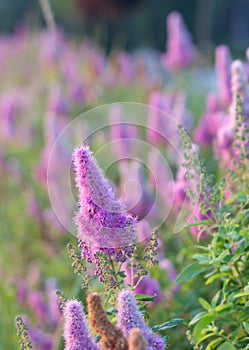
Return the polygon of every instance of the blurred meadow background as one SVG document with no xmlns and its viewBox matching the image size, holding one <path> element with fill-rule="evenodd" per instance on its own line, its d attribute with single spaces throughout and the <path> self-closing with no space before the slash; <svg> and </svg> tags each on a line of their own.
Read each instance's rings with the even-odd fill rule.
<svg viewBox="0 0 249 350">
<path fill-rule="evenodd" d="M 172 1 L 160 0 L 49 0 L 52 16 L 44 0 L 0 0 L 0 191 L 1 196 L 0 215 L 0 349 L 18 349 L 18 340 L 14 321 L 17 314 L 26 315 L 36 349 L 62 349 L 62 322 L 55 292 L 59 288 L 69 297 L 79 297 L 84 301 L 87 291 L 80 288 L 81 279 L 74 275 L 66 247 L 68 243 L 78 244 L 76 238 L 67 232 L 57 219 L 49 200 L 46 183 L 46 174 L 50 151 L 61 130 L 78 115 L 94 107 L 115 102 L 136 102 L 154 105 L 179 117 L 177 121 L 185 126 L 194 142 L 198 144 L 199 152 L 216 180 L 227 173 L 223 161 L 227 155 L 222 139 L 216 135 L 226 122 L 222 119 L 234 102 L 234 95 L 240 91 L 244 103 L 248 97 L 248 54 L 246 50 L 249 46 L 249 2 L 245 0 L 176 0 Z M 181 166 L 171 158 L 176 191 L 173 211 L 160 231 L 159 267 L 152 267 L 150 277 L 155 283 L 151 291 L 146 284 L 140 293 L 158 293 L 160 299 L 148 308 L 151 324 L 158 324 L 179 316 L 188 322 L 200 310 L 199 297 L 208 299 L 212 293 L 212 288 L 206 289 L 202 275 L 194 281 L 188 281 L 180 286 L 175 280 L 177 275 L 191 260 L 191 252 L 197 243 L 198 232 L 186 228 L 182 234 L 175 235 L 172 230 L 177 209 L 185 198 L 184 190 L 185 182 L 181 175 Z M 154 194 L 153 183 L 146 172 L 139 173 L 139 169 L 130 165 L 130 170 L 140 183 L 144 192 L 140 203 L 131 213 L 142 218 Z M 171 349 L 191 349 L 192 345 L 185 339 L 186 324 L 171 330 Z M 127 174 L 124 168 L 118 166 L 109 176 L 121 193 Z M 230 65 L 234 59 L 241 59 L 245 64 L 234 66 L 235 78 L 245 82 L 237 90 L 230 80 Z M 161 173 L 161 188 L 157 188 L 162 197 L 162 205 L 168 206 L 166 189 L 171 181 Z M 163 152 L 168 153 L 159 139 L 142 135 Z M 104 141 L 101 137 L 91 140 L 91 147 L 94 151 Z M 148 157 L 148 163 L 160 175 L 160 166 Z M 139 231 L 141 235 L 153 228 L 148 221 Z M 109 117 L 119 121 L 121 111 L 112 111 Z M 165 21 L 172 12 L 171 25 Z M 110 140 L 115 140 L 115 131 L 109 135 Z M 210 123 L 205 120 L 215 114 Z M 63 175 L 63 167 L 60 163 L 60 170 Z M 173 49 L 179 44 L 179 51 Z M 222 45 L 220 52 L 216 50 Z"/>
</svg>

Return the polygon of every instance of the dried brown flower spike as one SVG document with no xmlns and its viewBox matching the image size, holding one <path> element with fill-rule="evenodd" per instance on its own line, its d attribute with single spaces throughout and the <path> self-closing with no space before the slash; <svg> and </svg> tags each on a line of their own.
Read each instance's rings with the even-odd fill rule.
<svg viewBox="0 0 249 350">
<path fill-rule="evenodd" d="M 139 328 L 133 328 L 129 336 L 129 350 L 146 350 L 148 345 L 148 344 L 141 331 Z"/>
<path fill-rule="evenodd" d="M 124 336 L 120 328 L 114 325 L 109 321 L 101 303 L 101 299 L 98 293 L 91 293 L 87 298 L 88 309 L 89 315 L 89 321 L 91 326 L 95 332 L 101 335 L 100 345 L 103 350 L 128 350 L 128 341 Z"/>
</svg>

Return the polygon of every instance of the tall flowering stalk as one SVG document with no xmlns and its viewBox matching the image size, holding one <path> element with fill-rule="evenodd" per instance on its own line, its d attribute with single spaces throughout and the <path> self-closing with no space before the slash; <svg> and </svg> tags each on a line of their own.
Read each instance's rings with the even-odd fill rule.
<svg viewBox="0 0 249 350">
<path fill-rule="evenodd" d="M 231 103 L 232 99 L 231 88 L 231 73 L 230 69 L 231 63 L 231 56 L 229 48 L 225 45 L 221 45 L 216 48 L 215 53 L 215 59 L 216 71 L 218 82 L 218 87 L 219 99 L 222 105 L 223 106 L 227 106 Z"/>
<path fill-rule="evenodd" d="M 76 300 L 68 300 L 65 305 L 64 312 L 65 325 L 64 326 L 65 350 L 98 350 L 100 349 L 91 336 L 87 326 L 83 309 L 82 304 Z"/>
<path fill-rule="evenodd" d="M 78 229 L 78 234 L 79 246 L 82 251 L 82 256 L 90 262 L 96 258 L 96 252 L 101 251 L 116 261 L 124 261 L 134 252 L 135 236 L 134 232 L 136 220 L 132 216 L 125 214 L 125 209 L 121 201 L 117 199 L 114 192 L 104 175 L 102 171 L 98 166 L 89 148 L 85 146 L 80 146 L 75 150 L 73 159 L 75 171 L 76 185 L 79 191 L 78 210 L 75 217 L 75 221 Z"/>
<path fill-rule="evenodd" d="M 148 344 L 147 350 L 164 350 L 166 346 L 164 340 L 158 335 L 153 332 L 146 324 L 139 310 L 132 292 L 124 290 L 119 293 L 118 300 L 118 320 L 117 324 L 122 330 L 125 336 L 128 338 L 133 328 L 139 328 L 142 333 Z"/>
<path fill-rule="evenodd" d="M 163 55 L 162 59 L 162 63 L 167 69 L 171 70 L 175 70 L 181 68 L 187 67 L 192 64 L 194 60 L 196 55 L 196 51 L 191 38 L 190 34 L 187 29 L 185 25 L 182 17 L 180 13 L 176 12 L 171 12 L 167 18 L 167 29 L 168 35 L 167 48 L 167 52 Z"/>
</svg>

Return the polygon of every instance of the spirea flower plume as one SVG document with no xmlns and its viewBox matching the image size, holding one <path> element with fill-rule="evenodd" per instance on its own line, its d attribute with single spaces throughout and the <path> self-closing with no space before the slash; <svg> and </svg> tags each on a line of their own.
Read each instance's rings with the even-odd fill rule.
<svg viewBox="0 0 249 350">
<path fill-rule="evenodd" d="M 68 300 L 65 305 L 64 312 L 65 325 L 64 328 L 65 350 L 100 350 L 100 349 L 91 336 L 87 327 L 87 326 L 83 309 L 82 304 L 76 300 Z"/>
<path fill-rule="evenodd" d="M 186 27 L 182 17 L 180 13 L 174 11 L 169 14 L 167 18 L 167 30 L 168 34 L 167 47 L 167 52 L 163 55 L 162 59 L 162 63 L 164 67 L 170 70 L 174 70 L 186 67 L 193 63 L 196 55 L 196 50 L 193 44 L 191 36 Z"/>
<path fill-rule="evenodd" d="M 146 324 L 139 310 L 132 292 L 124 290 L 119 293 L 118 300 L 118 313 L 117 324 L 122 330 L 125 336 L 129 337 L 130 333 L 133 328 L 139 328 L 141 331 L 148 344 L 147 350 L 164 350 L 166 346 L 164 340 L 158 335 L 153 332 Z"/>
<path fill-rule="evenodd" d="M 76 183 L 79 193 L 78 210 L 76 214 L 75 221 L 78 228 L 78 232 L 79 246 L 82 250 L 82 256 L 86 258 L 90 261 L 96 251 L 100 250 L 109 256 L 125 259 L 130 256 L 133 251 L 135 240 L 135 235 L 134 233 L 136 220 L 132 216 L 125 214 L 125 209 L 121 201 L 116 197 L 114 192 L 97 163 L 88 147 L 82 146 L 75 150 L 74 155 L 74 163 Z"/>
</svg>

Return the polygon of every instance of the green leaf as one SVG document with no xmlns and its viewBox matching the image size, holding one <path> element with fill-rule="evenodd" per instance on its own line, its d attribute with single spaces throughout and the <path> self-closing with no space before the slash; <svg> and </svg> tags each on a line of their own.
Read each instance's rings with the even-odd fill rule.
<svg viewBox="0 0 249 350">
<path fill-rule="evenodd" d="M 236 350 L 236 349 L 231 343 L 227 342 L 224 343 L 217 348 L 217 350 Z"/>
<path fill-rule="evenodd" d="M 233 297 L 236 298 L 247 296 L 249 296 L 249 291 L 244 291 L 246 292 L 241 292 L 234 295 Z"/>
<path fill-rule="evenodd" d="M 197 226 L 204 225 L 212 225 L 213 223 L 213 221 L 207 220 L 201 220 L 203 221 L 199 221 L 185 225 L 186 228 Z"/>
<path fill-rule="evenodd" d="M 221 337 L 220 337 L 218 338 L 217 338 L 210 342 L 209 343 L 206 348 L 206 350 L 212 350 L 214 349 L 214 345 L 215 345 L 220 342 L 225 340 Z"/>
<path fill-rule="evenodd" d="M 151 302 L 155 300 L 156 296 L 156 295 L 151 296 L 144 294 L 137 294 L 136 296 L 135 294 L 135 299 L 139 301 L 147 301 Z"/>
<path fill-rule="evenodd" d="M 205 310 L 210 310 L 212 308 L 210 304 L 204 299 L 200 297 L 201 298 L 198 298 L 199 303 L 200 303 Z"/>
<path fill-rule="evenodd" d="M 125 271 L 119 271 L 118 274 L 120 277 L 125 278 L 126 276 L 126 275 Z"/>
<path fill-rule="evenodd" d="M 183 322 L 184 320 L 180 318 L 177 318 L 173 319 L 160 325 L 156 325 L 152 327 L 152 329 L 155 333 L 156 332 L 172 328 L 177 326 L 178 324 Z"/>
<path fill-rule="evenodd" d="M 111 316 L 115 314 L 117 314 L 117 310 L 115 309 L 111 309 L 113 310 L 110 310 L 106 312 L 107 314 L 107 315 Z"/>
<path fill-rule="evenodd" d="M 222 273 L 218 273 L 213 275 L 206 280 L 205 284 L 207 285 L 212 283 L 215 279 L 220 278 L 225 276 L 229 276 L 229 274 L 224 272 Z"/>
<path fill-rule="evenodd" d="M 229 303 L 223 303 L 225 304 L 218 305 L 215 309 L 217 312 L 221 314 L 221 312 L 222 314 L 224 310 L 231 309 L 233 308 L 233 304 Z"/>
<path fill-rule="evenodd" d="M 212 299 L 211 302 L 212 307 L 216 307 L 218 301 L 222 292 L 221 290 L 218 290 Z"/>
<path fill-rule="evenodd" d="M 149 314 L 145 311 L 141 311 L 140 309 L 140 312 L 146 321 L 149 321 Z"/>
<path fill-rule="evenodd" d="M 199 263 L 205 265 L 206 263 L 206 265 L 210 264 L 210 260 L 208 256 L 203 255 L 199 254 L 195 254 L 193 257 L 193 259 L 198 260 Z"/>
<path fill-rule="evenodd" d="M 189 322 L 189 326 L 193 325 L 198 322 L 201 318 L 207 314 L 207 312 L 205 311 L 203 311 L 194 316 L 194 318 Z"/>
<path fill-rule="evenodd" d="M 166 348 L 169 343 L 170 337 L 171 336 L 163 336 L 163 338 L 165 342 Z"/>
<path fill-rule="evenodd" d="M 200 337 L 203 336 L 202 332 L 204 328 L 210 324 L 215 318 L 217 316 L 208 314 L 202 318 L 196 325 L 194 328 L 193 332 L 193 336 L 197 338 L 198 341 Z"/>
<path fill-rule="evenodd" d="M 231 204 L 236 200 L 240 201 L 238 202 L 242 202 L 242 203 L 247 201 L 247 195 L 246 191 L 244 196 L 243 192 L 241 192 L 241 193 L 233 195 L 233 196 L 229 198 L 226 202 L 226 204 Z"/>
<path fill-rule="evenodd" d="M 210 267 L 205 267 L 201 266 L 198 262 L 193 262 L 182 270 L 178 276 L 176 280 L 177 283 L 181 283 L 190 279 L 200 274 L 201 273 L 206 271 L 210 269 Z"/>
<path fill-rule="evenodd" d="M 209 338 L 218 335 L 216 333 L 212 332 L 210 333 L 203 335 L 205 336 L 200 337 L 197 343 L 198 344 L 199 344 L 205 340 Z"/>
<path fill-rule="evenodd" d="M 244 328 L 247 333 L 248 335 L 249 333 L 249 323 L 247 322 L 243 322 L 243 326 Z"/>
</svg>

